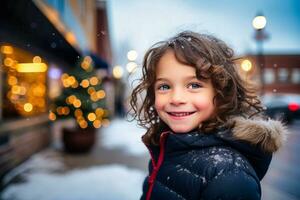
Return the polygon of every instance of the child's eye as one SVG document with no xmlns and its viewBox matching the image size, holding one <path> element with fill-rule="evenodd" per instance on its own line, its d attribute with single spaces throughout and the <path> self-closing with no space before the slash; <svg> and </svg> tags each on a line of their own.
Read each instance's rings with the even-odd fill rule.
<svg viewBox="0 0 300 200">
<path fill-rule="evenodd" d="M 160 85 L 156 88 L 159 90 L 167 90 L 171 88 L 167 85 L 165 84 L 164 84 Z"/>
<path fill-rule="evenodd" d="M 189 89 L 197 89 L 202 87 L 203 86 L 199 83 L 190 83 L 188 86 Z"/>
</svg>

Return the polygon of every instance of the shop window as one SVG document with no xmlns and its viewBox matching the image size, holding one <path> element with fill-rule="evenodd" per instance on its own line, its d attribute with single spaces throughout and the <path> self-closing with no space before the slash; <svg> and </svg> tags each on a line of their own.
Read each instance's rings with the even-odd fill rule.
<svg viewBox="0 0 300 200">
<path fill-rule="evenodd" d="M 288 74 L 289 76 L 288 69 L 286 68 L 279 68 L 278 74 L 279 82 L 284 82 L 282 83 L 288 82 Z"/>
<path fill-rule="evenodd" d="M 300 82 L 300 69 L 298 68 L 293 68 L 292 70 L 291 79 L 292 83 L 299 84 Z"/>
<path fill-rule="evenodd" d="M 7 45 L 1 45 L 1 60 L 2 70 L 2 99 L 1 101 L 2 105 L 2 120 L 20 117 L 26 117 L 35 116 L 47 112 L 47 86 L 46 88 L 47 70 L 48 66 L 42 58 L 19 48 Z"/>
<path fill-rule="evenodd" d="M 268 68 L 264 70 L 265 74 L 264 72 L 264 80 L 266 84 L 270 84 L 274 82 L 275 81 L 275 77 L 274 70 L 272 69 L 268 69 Z"/>
</svg>

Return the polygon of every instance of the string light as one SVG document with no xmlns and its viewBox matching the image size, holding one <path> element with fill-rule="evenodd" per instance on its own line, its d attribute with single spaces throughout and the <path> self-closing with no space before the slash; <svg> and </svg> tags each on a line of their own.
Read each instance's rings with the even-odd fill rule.
<svg viewBox="0 0 300 200">
<path fill-rule="evenodd" d="M 98 83 L 99 82 L 97 77 L 94 77 L 90 78 L 90 84 L 93 85 L 97 85 Z"/>
<path fill-rule="evenodd" d="M 78 109 L 76 109 L 74 113 L 75 116 L 78 117 L 82 116 L 83 114 L 82 110 Z"/>
<path fill-rule="evenodd" d="M 84 120 L 82 120 L 79 122 L 79 126 L 84 129 L 88 127 L 88 123 Z"/>
<path fill-rule="evenodd" d="M 93 122 L 93 126 L 96 128 L 100 128 L 101 126 L 101 121 L 100 120 L 96 120 Z"/>
<path fill-rule="evenodd" d="M 95 112 L 97 116 L 98 117 L 99 117 L 103 116 L 104 112 L 103 108 L 97 108 L 95 111 Z"/>
<path fill-rule="evenodd" d="M 13 47 L 9 46 L 2 46 L 1 48 L 1 52 L 4 54 L 13 54 Z"/>
<path fill-rule="evenodd" d="M 73 104 L 75 106 L 73 107 L 79 108 L 81 105 L 81 101 L 78 99 L 76 99 Z"/>
<path fill-rule="evenodd" d="M 89 87 L 88 90 L 88 94 L 90 94 L 90 95 L 94 93 L 95 92 L 95 88 L 93 87 Z"/>
<path fill-rule="evenodd" d="M 99 90 L 101 91 L 97 91 L 97 98 L 100 99 L 104 98 L 105 96 L 106 95 L 104 90 Z"/>
<path fill-rule="evenodd" d="M 51 121 L 55 121 L 56 120 L 56 116 L 55 113 L 51 112 L 50 111 L 48 117 Z"/>
<path fill-rule="evenodd" d="M 12 85 L 16 85 L 18 82 L 17 78 L 14 76 L 9 76 L 8 79 L 8 84 L 12 86 Z"/>
<path fill-rule="evenodd" d="M 89 81 L 85 79 L 81 81 L 80 85 L 84 88 L 90 87 L 89 86 Z"/>
<path fill-rule="evenodd" d="M 88 119 L 89 121 L 93 121 L 97 118 L 96 117 L 95 113 L 89 113 L 88 115 Z"/>
<path fill-rule="evenodd" d="M 27 103 L 23 105 L 25 106 L 23 107 L 26 112 L 31 112 L 33 108 L 32 104 L 31 103 Z"/>
<path fill-rule="evenodd" d="M 42 57 L 37 56 L 33 57 L 33 63 L 41 63 L 41 58 Z"/>
</svg>

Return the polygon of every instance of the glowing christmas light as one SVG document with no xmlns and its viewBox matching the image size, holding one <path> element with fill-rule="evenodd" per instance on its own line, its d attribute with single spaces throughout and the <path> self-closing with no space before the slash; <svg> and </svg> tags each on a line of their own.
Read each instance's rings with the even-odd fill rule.
<svg viewBox="0 0 300 200">
<path fill-rule="evenodd" d="M 13 52 L 13 47 L 9 46 L 2 46 L 1 48 L 1 52 L 4 54 L 12 54 Z"/>
<path fill-rule="evenodd" d="M 56 120 L 56 117 L 55 113 L 51 112 L 50 112 L 48 116 L 48 118 L 52 121 Z"/>
<path fill-rule="evenodd" d="M 78 99 L 76 99 L 73 104 L 75 106 L 73 107 L 79 108 L 81 105 L 81 101 Z"/>
<path fill-rule="evenodd" d="M 78 109 L 76 109 L 74 113 L 75 116 L 78 117 L 82 116 L 83 114 L 82 110 Z"/>
<path fill-rule="evenodd" d="M 84 120 L 82 120 L 79 122 L 79 126 L 82 128 L 87 128 L 88 127 L 88 123 Z"/>
<path fill-rule="evenodd" d="M 101 91 L 97 91 L 97 98 L 100 99 L 104 98 L 105 96 L 106 95 L 104 90 L 99 90 Z"/>
<path fill-rule="evenodd" d="M 83 88 L 85 88 L 89 87 L 89 81 L 85 79 L 83 80 L 82 81 L 80 84 Z"/>
<path fill-rule="evenodd" d="M 9 58 L 5 58 L 4 61 L 4 65 L 11 67 L 12 66 L 14 62 L 13 59 L 12 59 L 8 57 Z"/>
<path fill-rule="evenodd" d="M 17 78 L 14 76 L 9 76 L 8 79 L 8 84 L 12 86 L 17 84 L 18 82 Z"/>
<path fill-rule="evenodd" d="M 95 112 L 97 116 L 98 117 L 99 117 L 103 116 L 104 112 L 103 108 L 97 108 Z"/>
<path fill-rule="evenodd" d="M 32 104 L 31 103 L 27 103 L 23 105 L 25 106 L 23 107 L 26 112 L 31 112 L 33 108 Z"/>
<path fill-rule="evenodd" d="M 93 126 L 96 128 L 100 128 L 101 126 L 101 121 L 100 120 L 96 120 L 93 122 Z"/>
<path fill-rule="evenodd" d="M 36 55 L 33 59 L 33 63 L 41 63 L 41 57 L 37 56 Z"/>
<path fill-rule="evenodd" d="M 88 94 L 93 95 L 91 94 L 95 93 L 95 88 L 93 87 L 89 87 L 88 90 Z"/>
<path fill-rule="evenodd" d="M 90 80 L 90 84 L 93 85 L 97 85 L 98 83 L 99 82 L 97 77 L 92 77 Z"/>
<path fill-rule="evenodd" d="M 88 120 L 90 121 L 94 121 L 96 118 L 96 114 L 94 113 L 89 113 L 88 116 Z"/>
</svg>

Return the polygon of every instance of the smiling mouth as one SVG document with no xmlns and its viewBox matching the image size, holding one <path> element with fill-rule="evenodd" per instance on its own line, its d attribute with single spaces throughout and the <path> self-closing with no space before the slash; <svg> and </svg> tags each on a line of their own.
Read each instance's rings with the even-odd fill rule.
<svg viewBox="0 0 300 200">
<path fill-rule="evenodd" d="M 176 117 L 183 117 L 191 115 L 195 113 L 195 111 L 193 112 L 166 112 L 170 115 Z"/>
</svg>

